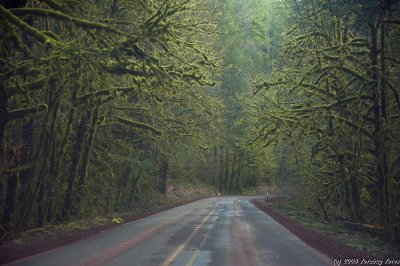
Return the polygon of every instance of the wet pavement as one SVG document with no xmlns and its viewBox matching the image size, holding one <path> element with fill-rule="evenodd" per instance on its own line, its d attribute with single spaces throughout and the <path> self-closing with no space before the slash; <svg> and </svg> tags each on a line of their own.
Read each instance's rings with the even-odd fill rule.
<svg viewBox="0 0 400 266">
<path fill-rule="evenodd" d="M 204 199 L 165 211 L 107 230 L 77 242 L 26 258 L 8 265 L 54 265 L 58 266 L 69 265 L 152 265 L 245 265 L 289 265 L 331 265 L 329 258 L 308 246 L 287 230 L 248 201 L 256 197 L 220 197 Z"/>
</svg>

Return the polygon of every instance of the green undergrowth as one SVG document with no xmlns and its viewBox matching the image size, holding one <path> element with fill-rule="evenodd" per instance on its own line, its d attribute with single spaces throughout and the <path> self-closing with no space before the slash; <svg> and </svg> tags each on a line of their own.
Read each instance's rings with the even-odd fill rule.
<svg viewBox="0 0 400 266">
<path fill-rule="evenodd" d="M 286 216 L 287 216 L 309 228 L 314 229 L 357 250 L 362 250 L 368 252 L 372 257 L 381 258 L 400 258 L 400 245 L 384 240 L 379 236 L 379 232 L 373 230 L 369 230 L 362 227 L 358 226 L 343 218 L 334 218 L 329 222 L 324 219 L 319 211 L 302 206 L 300 202 L 292 199 L 280 199 L 272 202 L 268 200 L 265 204 L 271 207 Z"/>
<path fill-rule="evenodd" d="M 243 195 L 249 195 L 253 196 L 258 195 L 265 195 L 266 191 L 265 186 L 258 186 L 256 187 L 252 187 L 246 188 L 240 193 Z"/>
</svg>

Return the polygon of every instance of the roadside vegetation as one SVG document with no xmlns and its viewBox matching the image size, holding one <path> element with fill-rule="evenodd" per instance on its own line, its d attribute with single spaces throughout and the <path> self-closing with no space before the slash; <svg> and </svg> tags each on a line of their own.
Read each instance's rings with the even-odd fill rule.
<svg viewBox="0 0 400 266">
<path fill-rule="evenodd" d="M 306 227 L 317 231 L 357 251 L 362 252 L 372 258 L 379 259 L 396 258 L 400 257 L 400 245 L 381 239 L 382 229 L 368 224 L 357 224 L 353 221 L 344 217 L 331 217 L 330 221 L 326 221 L 319 210 L 305 207 L 301 200 L 297 199 L 277 198 L 278 199 L 267 200 L 262 203 L 276 210 L 283 215 Z"/>
<path fill-rule="evenodd" d="M 256 43 L 272 49 L 278 48 L 279 56 L 274 57 L 272 52 L 266 54 L 273 58 L 266 64 L 269 68 L 253 80 L 253 90 L 244 94 L 243 101 L 252 127 L 254 139 L 253 145 L 273 148 L 272 158 L 275 167 L 274 180 L 290 193 L 296 191 L 301 197 L 303 206 L 317 208 L 327 222 L 333 217 L 342 217 L 356 224 L 368 224 L 381 230 L 380 237 L 396 242 L 400 242 L 400 185 L 399 181 L 400 167 L 399 123 L 400 105 L 398 89 L 399 85 L 399 1 L 294 1 L 290 4 L 284 1 L 271 1 L 272 8 L 260 10 L 275 10 L 282 9 L 288 12 L 287 16 L 273 19 L 273 23 L 256 23 L 265 27 L 255 27 L 258 36 L 266 41 Z M 275 45 L 269 45 L 277 29 L 272 25 L 282 23 L 284 31 L 278 33 L 279 38 Z"/>
</svg>

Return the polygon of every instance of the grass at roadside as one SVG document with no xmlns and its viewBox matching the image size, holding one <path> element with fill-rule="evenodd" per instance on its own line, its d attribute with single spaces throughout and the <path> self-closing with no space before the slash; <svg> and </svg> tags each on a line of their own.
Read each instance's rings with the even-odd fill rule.
<svg viewBox="0 0 400 266">
<path fill-rule="evenodd" d="M 275 210 L 307 227 L 315 230 L 327 235 L 332 238 L 349 246 L 356 250 L 361 250 L 370 253 L 373 257 L 380 258 L 400 258 L 400 246 L 390 242 L 380 239 L 377 233 L 357 226 L 343 219 L 335 219 L 331 223 L 324 220 L 320 213 L 314 210 L 308 209 L 301 206 L 296 201 L 289 199 L 281 199 L 277 200 L 264 202 L 267 206 L 271 207 Z"/>
</svg>

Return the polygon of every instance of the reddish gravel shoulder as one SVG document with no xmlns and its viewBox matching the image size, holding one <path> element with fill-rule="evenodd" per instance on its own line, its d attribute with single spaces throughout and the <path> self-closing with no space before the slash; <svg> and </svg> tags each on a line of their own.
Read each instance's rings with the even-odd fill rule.
<svg viewBox="0 0 400 266">
<path fill-rule="evenodd" d="M 13 244 L 13 240 L 5 242 L 0 243 L 0 265 L 30 256 L 78 241 L 100 232 L 108 230 L 121 224 L 112 224 L 110 220 L 110 224 L 94 226 L 94 227 L 87 229 L 76 229 L 65 232 L 54 232 L 56 235 L 42 234 L 35 239 L 21 244 Z M 162 207 L 156 210 L 147 212 L 143 214 L 126 219 L 124 223 L 134 221 L 160 212 L 209 197 L 202 197 L 193 199 L 167 206 Z M 14 239 L 14 240 L 18 240 L 18 238 Z"/>
<path fill-rule="evenodd" d="M 304 242 L 315 249 L 326 255 L 332 259 L 353 259 L 351 258 L 365 259 L 369 258 L 373 259 L 369 253 L 361 251 L 356 250 L 342 243 L 330 238 L 322 233 L 312 230 L 285 216 L 270 207 L 265 205 L 262 200 L 252 200 L 251 202 L 257 207 L 276 221 L 282 225 Z"/>
</svg>

